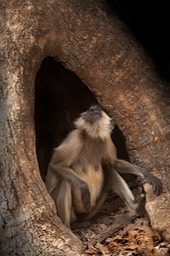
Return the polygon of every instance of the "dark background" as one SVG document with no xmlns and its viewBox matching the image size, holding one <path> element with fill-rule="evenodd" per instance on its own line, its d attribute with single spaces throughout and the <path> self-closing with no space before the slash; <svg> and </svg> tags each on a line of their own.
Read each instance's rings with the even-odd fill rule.
<svg viewBox="0 0 170 256">
<path fill-rule="evenodd" d="M 137 39 L 150 54 L 154 60 L 162 77 L 170 82 L 170 34 L 170 9 L 168 1 L 164 1 L 136 0 L 108 0 L 108 4 L 112 7 L 112 5 L 116 7 L 118 12 L 120 16 L 130 28 Z"/>
</svg>

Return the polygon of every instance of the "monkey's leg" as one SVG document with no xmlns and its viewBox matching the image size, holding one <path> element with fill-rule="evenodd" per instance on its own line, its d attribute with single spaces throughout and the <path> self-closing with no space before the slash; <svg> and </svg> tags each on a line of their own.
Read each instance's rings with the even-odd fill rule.
<svg viewBox="0 0 170 256">
<path fill-rule="evenodd" d="M 52 164 L 50 164 L 47 176 L 46 185 L 47 187 L 47 184 L 52 182 L 53 184 L 53 189 L 58 184 L 58 180 L 62 178 L 64 180 L 65 180 L 72 185 L 80 189 L 81 193 L 82 202 L 84 206 L 87 211 L 89 210 L 91 206 L 90 195 L 89 189 L 87 183 L 80 178 L 73 170 L 65 166 L 64 167 L 60 165 Z M 51 188 L 49 188 L 48 191 L 51 191 Z M 53 181 L 51 181 L 51 176 L 53 179 Z M 57 183 L 55 184 L 55 179 Z M 50 182 L 47 181 L 49 180 Z"/>
<path fill-rule="evenodd" d="M 55 173 L 50 170 L 52 169 L 48 169 L 47 175 L 45 180 L 45 184 L 48 192 L 50 195 L 52 191 L 56 188 L 57 188 L 59 183 L 61 179 L 59 176 L 55 175 Z"/>
<path fill-rule="evenodd" d="M 132 193 L 124 179 L 113 169 L 111 169 L 110 172 L 111 172 L 110 175 L 109 186 L 113 191 L 114 193 L 118 194 L 130 209 L 131 210 L 135 212 L 138 206 L 138 204 L 135 200 L 133 193 Z"/>
<path fill-rule="evenodd" d="M 51 195 L 55 202 L 57 210 L 58 215 L 62 221 L 66 226 L 70 228 L 71 217 L 72 209 L 72 199 L 71 190 L 71 186 L 67 181 L 63 180 L 62 180 L 56 188 L 55 187 L 51 193 Z"/>
<path fill-rule="evenodd" d="M 162 182 L 156 177 L 152 175 L 149 171 L 144 168 L 137 166 L 126 161 L 125 160 L 117 159 L 114 168 L 115 168 L 117 172 L 122 173 L 126 173 L 133 174 L 142 178 L 143 182 L 147 182 L 151 184 L 153 187 L 154 192 L 157 196 L 158 195 L 162 192 Z"/>
</svg>

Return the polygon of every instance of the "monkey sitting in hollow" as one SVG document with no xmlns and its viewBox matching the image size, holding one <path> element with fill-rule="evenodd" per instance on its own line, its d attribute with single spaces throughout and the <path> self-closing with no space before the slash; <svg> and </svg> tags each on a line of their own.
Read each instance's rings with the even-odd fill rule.
<svg viewBox="0 0 170 256">
<path fill-rule="evenodd" d="M 119 195 L 130 209 L 134 211 L 138 208 L 138 204 L 124 179 L 120 175 L 119 173 L 131 173 L 141 178 L 144 182 L 148 182 L 151 184 L 156 195 L 160 194 L 162 190 L 162 184 L 160 180 L 144 168 L 134 165 L 126 161 L 118 159 L 115 146 L 114 145 L 111 138 L 111 132 L 113 127 L 112 120 L 97 104 L 85 112 L 84 111 L 75 122 L 75 128 L 66 138 L 59 147 L 55 148 L 48 170 L 46 180 L 46 186 L 49 193 L 54 200 L 56 205 L 58 214 L 64 224 L 70 227 L 70 223 L 76 220 L 76 217 L 80 214 L 85 214 L 87 219 L 93 217 L 101 207 L 110 189 L 115 193 Z"/>
</svg>

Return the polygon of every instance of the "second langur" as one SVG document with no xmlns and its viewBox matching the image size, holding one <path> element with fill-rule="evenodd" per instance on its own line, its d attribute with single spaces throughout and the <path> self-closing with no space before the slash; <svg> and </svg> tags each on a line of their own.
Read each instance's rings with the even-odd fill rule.
<svg viewBox="0 0 170 256">
<path fill-rule="evenodd" d="M 46 180 L 46 186 L 49 193 L 51 195 L 55 202 L 58 214 L 64 224 L 69 227 L 72 222 L 76 220 L 79 214 L 85 214 L 87 219 L 93 217 L 97 211 L 101 208 L 107 194 L 110 189 L 119 195 L 130 209 L 135 211 L 138 205 L 132 193 L 124 179 L 118 173 L 129 173 L 137 175 L 145 182 L 152 184 L 154 192 L 158 195 L 161 193 L 162 187 L 161 181 L 147 170 L 141 167 L 132 164 L 128 162 L 117 158 L 116 149 L 111 138 L 111 132 L 113 127 L 112 120 L 97 104 L 85 112 L 84 111 L 75 122 L 75 128 L 66 138 L 59 147 L 55 148 L 48 170 Z"/>
</svg>

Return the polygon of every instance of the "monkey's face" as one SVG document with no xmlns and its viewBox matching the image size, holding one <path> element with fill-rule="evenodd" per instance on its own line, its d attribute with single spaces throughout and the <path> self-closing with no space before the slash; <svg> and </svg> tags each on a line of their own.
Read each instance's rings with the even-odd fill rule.
<svg viewBox="0 0 170 256">
<path fill-rule="evenodd" d="M 86 121 L 84 122 L 87 122 L 91 124 L 94 124 L 96 121 L 101 119 L 102 117 L 102 110 L 100 106 L 95 105 L 95 106 L 90 107 L 89 110 L 83 113 L 82 113 L 81 117 Z"/>
</svg>

